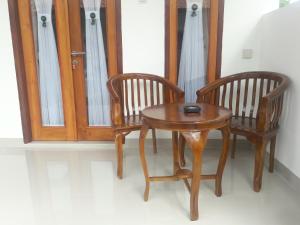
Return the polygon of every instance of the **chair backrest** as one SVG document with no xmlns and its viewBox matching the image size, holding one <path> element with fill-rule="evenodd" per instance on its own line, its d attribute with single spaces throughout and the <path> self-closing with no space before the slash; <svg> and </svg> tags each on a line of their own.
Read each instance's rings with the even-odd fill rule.
<svg viewBox="0 0 300 225">
<path fill-rule="evenodd" d="M 285 75 L 272 72 L 256 71 L 254 72 L 246 72 L 224 77 L 212 83 L 198 91 L 197 92 L 197 102 L 205 102 L 228 108 L 233 111 L 233 116 L 238 116 L 252 118 L 250 119 L 256 118 L 260 120 L 257 125 L 266 130 L 271 129 L 277 126 L 282 110 L 283 98 L 284 92 L 288 85 L 288 79 Z M 268 116 L 271 124 L 263 124 L 267 118 L 262 118 Z M 264 126 L 269 126 L 268 128 Z"/>
<path fill-rule="evenodd" d="M 176 86 L 171 83 L 167 80 L 162 77 L 156 75 L 136 73 L 131 73 L 129 74 L 122 74 L 114 76 L 107 83 L 108 87 L 113 103 L 116 107 L 120 107 L 120 113 L 122 117 L 134 115 L 135 116 L 139 115 L 141 111 L 146 107 L 167 103 L 182 102 L 184 101 L 184 92 Z"/>
</svg>

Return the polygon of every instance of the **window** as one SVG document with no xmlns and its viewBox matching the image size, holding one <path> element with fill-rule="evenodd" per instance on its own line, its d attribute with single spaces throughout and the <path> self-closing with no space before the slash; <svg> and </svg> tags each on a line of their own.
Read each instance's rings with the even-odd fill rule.
<svg viewBox="0 0 300 225">
<path fill-rule="evenodd" d="M 297 1 L 299 0 L 279 0 L 280 4 L 280 7 L 284 7 L 288 5 Z"/>
</svg>

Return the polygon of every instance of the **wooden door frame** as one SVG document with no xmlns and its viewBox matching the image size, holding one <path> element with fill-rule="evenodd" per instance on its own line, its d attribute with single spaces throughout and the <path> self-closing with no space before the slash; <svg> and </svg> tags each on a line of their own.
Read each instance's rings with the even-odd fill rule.
<svg viewBox="0 0 300 225">
<path fill-rule="evenodd" d="M 63 32 L 57 32 L 57 50 L 59 63 L 61 86 L 61 90 L 63 103 L 64 119 L 64 126 L 43 126 L 42 121 L 42 117 L 39 84 L 38 78 L 37 55 L 35 44 L 33 26 L 31 7 L 31 0 L 18 0 L 15 9 L 17 12 L 19 17 L 20 31 L 20 39 L 22 43 L 23 57 L 25 71 L 24 75 L 26 81 L 29 110 L 30 114 L 32 131 L 32 140 L 76 140 L 77 136 L 75 117 L 74 96 L 73 79 L 72 75 L 71 60 L 69 56 L 70 48 L 69 41 L 68 18 L 67 19 L 68 13 L 66 5 L 67 0 L 55 1 L 54 7 L 55 13 L 55 18 L 59 16 L 63 19 L 58 20 L 56 19 L 56 27 L 57 31 L 65 31 Z"/>
<path fill-rule="evenodd" d="M 209 47 L 208 60 L 210 65 L 207 72 L 208 76 L 207 79 L 208 83 L 220 78 L 221 73 L 222 55 L 223 24 L 224 16 L 224 0 L 211 0 L 210 7 L 211 7 L 210 20 L 210 31 L 213 35 L 209 35 Z M 177 46 L 178 40 L 177 36 L 178 24 L 178 0 L 165 0 L 165 74 L 166 78 L 170 80 L 173 84 L 177 84 L 178 74 L 178 66 L 177 64 L 178 60 Z"/>
<path fill-rule="evenodd" d="M 32 141 L 32 131 L 30 118 L 29 101 L 27 93 L 27 87 L 26 83 L 25 70 L 23 50 L 20 25 L 19 21 L 18 6 L 17 0 L 8 0 L 8 5 L 10 21 L 11 32 L 15 64 L 16 75 L 18 88 L 18 92 L 20 109 L 24 143 L 28 143 Z"/>
<path fill-rule="evenodd" d="M 14 54 L 15 66 L 17 82 L 20 108 L 22 125 L 23 137 L 24 143 L 28 143 L 35 140 L 33 133 L 34 130 L 32 126 L 31 119 L 32 115 L 31 114 L 29 98 L 27 84 L 25 63 L 24 56 L 21 28 L 19 10 L 18 11 L 19 5 L 18 0 L 7 0 L 10 20 L 10 24 L 12 37 L 12 41 Z M 117 34 L 117 38 L 118 46 L 117 44 L 118 54 L 118 59 L 117 66 L 119 71 L 122 72 L 122 48 L 121 25 L 121 0 L 116 0 L 116 9 L 118 10 L 116 13 Z M 68 138 L 69 140 L 76 139 L 77 134 L 72 134 L 74 138 Z M 67 19 L 66 17 L 66 21 L 63 21 L 64 26 L 66 25 Z M 77 133 L 77 129 L 73 132 Z"/>
</svg>

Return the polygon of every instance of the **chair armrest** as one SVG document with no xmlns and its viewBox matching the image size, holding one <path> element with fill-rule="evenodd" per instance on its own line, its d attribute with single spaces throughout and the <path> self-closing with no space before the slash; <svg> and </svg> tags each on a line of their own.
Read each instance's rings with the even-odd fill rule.
<svg viewBox="0 0 300 225">
<path fill-rule="evenodd" d="M 183 90 L 180 89 L 180 88 L 169 81 L 165 79 L 160 80 L 165 84 L 166 84 L 167 88 L 173 91 L 173 92 L 177 94 L 178 98 L 178 102 L 180 103 L 184 103 L 185 99 L 183 98 L 185 98 L 185 94 Z"/>
<path fill-rule="evenodd" d="M 122 119 L 123 117 L 121 109 L 121 105 L 120 102 L 116 102 L 112 101 L 112 107 L 111 105 L 112 113 L 112 120 L 113 126 L 118 126 L 123 124 L 123 120 Z"/>
<path fill-rule="evenodd" d="M 107 87 L 109 91 L 110 95 L 111 98 L 114 103 L 119 103 L 121 102 L 117 92 L 117 90 L 115 90 L 112 84 L 113 81 L 111 80 L 110 79 L 107 83 Z"/>
<path fill-rule="evenodd" d="M 222 78 L 207 84 L 207 85 L 196 92 L 197 96 L 197 102 L 199 103 L 201 102 L 210 103 L 214 102 L 214 96 L 215 98 L 214 92 L 216 89 L 225 84 L 229 82 L 227 80 L 226 78 Z"/>
<path fill-rule="evenodd" d="M 107 83 L 107 87 L 109 91 L 111 100 L 111 118 L 113 126 L 117 126 L 122 124 L 122 114 L 121 101 L 117 91 L 114 87 L 113 84 L 114 81 L 113 80 L 109 80 Z"/>
<path fill-rule="evenodd" d="M 185 101 L 185 93 L 180 89 L 179 88 L 180 92 L 177 92 L 178 96 L 178 102 L 180 103 L 184 103 Z"/>
<path fill-rule="evenodd" d="M 280 85 L 268 94 L 261 99 L 258 110 L 258 114 L 257 127 L 259 131 L 267 131 L 271 129 L 274 129 L 278 127 L 279 120 L 282 113 L 283 103 L 284 93 L 287 88 L 289 84 L 289 83 L 288 79 L 285 79 Z"/>
</svg>

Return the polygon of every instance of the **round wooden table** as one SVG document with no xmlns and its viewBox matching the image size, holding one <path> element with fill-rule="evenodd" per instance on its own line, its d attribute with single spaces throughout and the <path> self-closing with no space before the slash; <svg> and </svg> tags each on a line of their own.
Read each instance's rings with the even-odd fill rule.
<svg viewBox="0 0 300 225">
<path fill-rule="evenodd" d="M 230 133 L 229 126 L 232 113 L 228 109 L 207 104 L 197 104 L 201 107 L 201 112 L 188 114 L 184 113 L 184 108 L 185 104 L 177 103 L 179 104 L 167 104 L 159 105 L 147 108 L 142 111 L 143 125 L 140 135 L 140 158 L 142 165 L 146 183 L 146 186 L 144 196 L 144 200 L 147 201 L 149 196 L 150 181 L 158 181 L 177 180 L 182 179 L 190 192 L 190 216 L 191 220 L 198 220 L 198 200 L 200 181 L 202 179 L 215 179 L 215 193 L 218 197 L 222 195 L 222 189 L 221 185 L 222 177 L 227 157 L 229 145 Z M 149 177 L 144 147 L 146 135 L 149 129 L 153 128 L 172 131 L 173 153 L 173 176 L 163 176 Z M 222 130 L 223 140 L 223 146 L 216 174 L 210 175 L 201 175 L 202 161 L 202 153 L 206 144 L 209 131 L 217 129 Z M 186 141 L 193 153 L 193 160 L 192 171 L 181 168 L 179 158 L 178 131 Z M 191 179 L 191 183 L 190 185 L 189 179 Z"/>
</svg>

